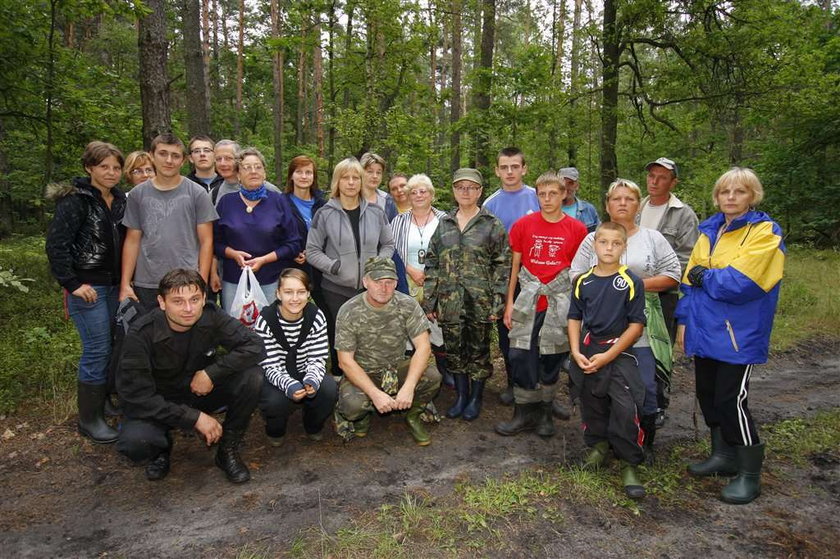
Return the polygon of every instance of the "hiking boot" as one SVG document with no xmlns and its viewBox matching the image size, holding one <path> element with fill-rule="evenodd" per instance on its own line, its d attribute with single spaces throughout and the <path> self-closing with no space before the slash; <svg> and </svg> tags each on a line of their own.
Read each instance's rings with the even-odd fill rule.
<svg viewBox="0 0 840 559">
<path fill-rule="evenodd" d="M 463 411 L 462 416 L 463 419 L 469 421 L 475 420 L 479 415 L 482 407 L 483 393 L 485 385 L 485 379 L 478 380 L 470 379 L 470 393 L 468 401 Z"/>
<path fill-rule="evenodd" d="M 514 403 L 514 416 L 510 421 L 497 423 L 494 428 L 497 433 L 504 436 L 512 436 L 524 431 L 532 431 L 536 429 L 537 424 L 541 411 L 541 402 L 522 404 Z"/>
<path fill-rule="evenodd" d="M 640 481 L 636 470 L 636 466 L 626 462 L 622 462 L 621 474 L 626 496 L 632 499 L 640 499 L 644 497 L 646 493 L 644 487 Z"/>
<path fill-rule="evenodd" d="M 590 471 L 595 471 L 601 468 L 605 464 L 609 454 L 610 447 L 608 441 L 603 440 L 596 443 L 591 448 L 581 467 L 585 470 Z"/>
<path fill-rule="evenodd" d="M 556 430 L 553 419 L 553 402 L 542 402 L 540 405 L 540 410 L 539 415 L 535 429 L 536 434 L 541 437 L 548 438 L 552 437 L 556 434 Z"/>
<path fill-rule="evenodd" d="M 760 476 L 764 459 L 765 444 L 735 447 L 738 466 L 738 475 L 721 491 L 721 499 L 725 502 L 732 504 L 748 504 L 760 495 Z"/>
<path fill-rule="evenodd" d="M 241 434 L 224 433 L 215 457 L 215 464 L 223 471 L 230 482 L 237 484 L 247 482 L 250 478 L 250 473 L 247 467 L 239 455 L 238 448 L 241 438 Z"/>
<path fill-rule="evenodd" d="M 460 417 L 464 411 L 469 399 L 469 379 L 466 374 L 454 374 L 454 380 L 457 396 L 453 405 L 447 410 L 446 417 L 451 419 Z"/>
<path fill-rule="evenodd" d="M 735 447 L 728 445 L 723 437 L 721 428 L 718 426 L 711 428 L 711 454 L 707 459 L 701 462 L 688 465 L 687 470 L 692 475 L 700 477 L 720 475 L 735 475 L 738 471 L 738 465 Z"/>
<path fill-rule="evenodd" d="M 152 481 L 158 481 L 164 479 L 170 471 L 170 451 L 167 450 L 161 453 L 146 466 L 145 473 L 147 480 Z"/>
<path fill-rule="evenodd" d="M 420 417 L 425 408 L 425 404 L 414 403 L 407 413 L 405 420 L 411 434 L 419 446 L 426 446 L 431 443 L 431 439 Z"/>
</svg>

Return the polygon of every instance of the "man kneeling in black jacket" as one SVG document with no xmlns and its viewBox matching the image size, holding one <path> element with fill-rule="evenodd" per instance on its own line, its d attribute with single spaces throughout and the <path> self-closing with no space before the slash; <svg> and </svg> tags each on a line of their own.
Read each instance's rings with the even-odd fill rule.
<svg viewBox="0 0 840 559">
<path fill-rule="evenodd" d="M 263 376 L 259 363 L 265 356 L 264 345 L 258 336 L 219 308 L 205 300 L 205 281 L 196 270 L 176 269 L 167 273 L 160 282 L 157 296 L 160 307 L 136 320 L 125 339 L 117 381 L 118 393 L 123 404 L 125 417 L 116 448 L 135 462 L 150 461 L 145 469 L 148 480 L 160 480 L 169 473 L 172 442 L 171 428 L 195 429 L 208 445 L 219 442 L 215 463 L 234 484 L 250 480 L 248 468 L 239 457 L 238 448 L 258 400 Z M 227 405 L 224 426 L 208 414 Z M 216 356 L 219 345 L 227 351 L 224 355 Z"/>
</svg>

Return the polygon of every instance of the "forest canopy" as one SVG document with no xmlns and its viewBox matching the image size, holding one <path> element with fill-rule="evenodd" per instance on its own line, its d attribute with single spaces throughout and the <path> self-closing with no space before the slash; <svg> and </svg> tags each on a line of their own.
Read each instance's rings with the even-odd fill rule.
<svg viewBox="0 0 840 559">
<path fill-rule="evenodd" d="M 680 163 L 678 194 L 704 216 L 714 211 L 709 194 L 715 179 L 731 165 L 752 166 L 763 180 L 767 194 L 764 206 L 793 239 L 835 246 L 840 242 L 840 82 L 840 43 L 837 5 L 832 1 L 748 0 L 604 0 L 332 0 L 193 0 L 132 2 L 116 0 L 2 0 L 0 8 L 0 170 L 0 234 L 45 224 L 45 185 L 83 173 L 78 158 L 87 142 L 96 139 L 112 142 L 127 152 L 146 147 L 155 133 L 170 129 L 185 139 L 201 133 L 259 147 L 269 159 L 269 180 L 281 182 L 288 159 L 303 152 L 318 159 L 323 185 L 333 163 L 371 149 L 387 158 L 390 172 L 426 173 L 441 187 L 457 166 L 478 166 L 490 178 L 497 150 L 515 144 L 525 151 L 531 182 L 543 171 L 571 165 L 581 170 L 581 196 L 599 205 L 604 186 L 618 176 L 644 183 L 644 164 L 664 155 Z"/>
</svg>

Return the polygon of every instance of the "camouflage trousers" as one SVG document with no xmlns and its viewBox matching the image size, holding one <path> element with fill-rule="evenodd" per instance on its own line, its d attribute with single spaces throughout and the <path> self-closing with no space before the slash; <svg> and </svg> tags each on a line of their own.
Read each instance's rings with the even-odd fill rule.
<svg viewBox="0 0 840 559">
<path fill-rule="evenodd" d="M 345 440 L 352 438 L 354 434 L 354 423 L 364 419 L 370 414 L 376 412 L 375 406 L 364 392 L 349 381 L 345 375 L 340 382 L 338 401 L 335 408 L 336 431 L 339 436 Z M 425 406 L 430 403 L 439 390 L 441 380 L 441 376 L 434 362 L 430 361 L 418 382 L 415 388 L 413 404 Z M 398 382 L 398 386 L 402 386 L 406 379 L 411 359 L 405 359 L 399 363 L 396 370 Z M 383 389 L 382 385 L 383 375 L 380 371 L 376 373 L 369 373 L 369 378 L 378 388 Z"/>
<path fill-rule="evenodd" d="M 479 322 L 468 318 L 457 323 L 441 323 L 448 368 L 452 374 L 465 374 L 473 380 L 480 380 L 488 378 L 493 371 L 490 356 L 491 331 L 494 326 L 492 322 Z"/>
</svg>

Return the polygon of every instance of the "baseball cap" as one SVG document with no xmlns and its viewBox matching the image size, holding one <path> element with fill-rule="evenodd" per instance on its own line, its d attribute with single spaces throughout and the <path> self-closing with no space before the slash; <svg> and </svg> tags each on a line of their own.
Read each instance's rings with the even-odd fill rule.
<svg viewBox="0 0 840 559">
<path fill-rule="evenodd" d="M 364 268 L 364 274 L 374 280 L 389 279 L 397 280 L 398 278 L 394 261 L 390 258 L 379 256 L 375 256 L 368 259 Z"/>
<path fill-rule="evenodd" d="M 574 167 L 567 167 L 559 169 L 558 174 L 560 178 L 567 178 L 574 181 L 579 181 L 579 171 Z"/>
<path fill-rule="evenodd" d="M 462 180 L 468 180 L 482 186 L 483 184 L 483 178 L 481 174 L 477 169 L 471 168 L 460 168 L 454 173 L 452 183 L 453 185 Z"/>
<path fill-rule="evenodd" d="M 661 157 L 656 160 L 647 164 L 645 168 L 648 171 L 652 165 L 659 165 L 673 172 L 674 176 L 678 178 L 678 167 L 676 163 L 672 160 L 664 157 Z"/>
</svg>

